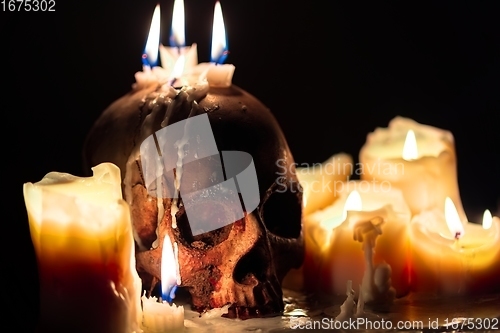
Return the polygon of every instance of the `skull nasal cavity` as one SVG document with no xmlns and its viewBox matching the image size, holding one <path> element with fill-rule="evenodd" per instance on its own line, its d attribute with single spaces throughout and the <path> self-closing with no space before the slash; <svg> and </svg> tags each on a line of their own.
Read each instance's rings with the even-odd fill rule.
<svg viewBox="0 0 500 333">
<path fill-rule="evenodd" d="M 240 284 L 249 285 L 257 284 L 258 281 L 262 282 L 266 281 L 268 265 L 269 265 L 269 259 L 266 259 L 266 254 L 264 251 L 266 244 L 256 244 L 252 249 L 239 260 L 236 266 L 233 274 L 234 280 Z M 259 242 L 263 242 L 260 239 Z"/>
<path fill-rule="evenodd" d="M 299 238 L 301 231 L 302 204 L 300 186 L 293 186 L 290 183 L 284 192 L 275 191 L 269 196 L 263 205 L 262 210 L 262 216 L 267 229 L 274 234 L 281 237 L 292 238 Z"/>
</svg>

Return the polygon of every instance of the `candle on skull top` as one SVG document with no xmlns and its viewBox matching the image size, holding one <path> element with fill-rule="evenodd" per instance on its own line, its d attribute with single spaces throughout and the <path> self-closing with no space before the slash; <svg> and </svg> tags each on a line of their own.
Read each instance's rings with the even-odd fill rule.
<svg viewBox="0 0 500 333">
<path fill-rule="evenodd" d="M 143 316 L 142 327 L 146 333 L 158 333 L 183 332 L 184 328 L 184 307 L 174 304 L 173 301 L 177 287 L 181 283 L 180 278 L 179 269 L 177 244 L 174 242 L 173 247 L 168 235 L 165 235 L 162 247 L 161 270 L 161 290 L 162 296 L 159 300 L 157 297 L 142 297 L 143 307 Z"/>
<path fill-rule="evenodd" d="M 217 64 L 223 64 L 228 54 L 227 42 L 224 21 L 223 19 L 221 6 L 218 0 L 215 5 L 214 13 L 212 34 L 211 53 L 211 61 Z"/>
<path fill-rule="evenodd" d="M 182 67 L 180 67 L 180 73 L 189 72 L 198 64 L 197 47 L 197 43 L 194 43 L 190 46 L 185 46 L 185 19 L 184 0 L 175 0 L 174 3 L 172 18 L 171 31 L 169 39 L 170 46 L 159 45 L 160 59 L 162 68 L 171 74 L 175 66 L 179 67 L 178 60 L 180 57 L 184 57 Z"/>
<path fill-rule="evenodd" d="M 133 86 L 134 89 L 141 89 L 153 84 L 168 80 L 168 73 L 157 66 L 159 42 L 160 36 L 160 8 L 158 4 L 154 11 L 146 43 L 142 56 L 143 70 L 135 74 L 136 83 Z"/>
<path fill-rule="evenodd" d="M 378 128 L 367 136 L 367 140 L 360 152 L 359 157 L 362 172 L 361 179 L 368 181 L 389 182 L 392 186 L 401 190 L 413 216 L 425 210 L 441 208 L 446 197 L 450 197 L 456 205 L 461 221 L 467 221 L 466 216 L 461 204 L 457 178 L 456 156 L 452 132 L 418 123 L 411 119 L 401 117 L 397 117 L 390 121 L 388 128 Z"/>
<path fill-rule="evenodd" d="M 148 37 L 142 57 L 143 62 L 143 66 L 149 67 L 149 69 L 153 67 L 157 64 L 158 56 L 158 42 L 160 38 L 160 21 L 161 23 L 160 14 L 160 8 L 159 3 L 155 8 L 149 32 Z"/>
<path fill-rule="evenodd" d="M 500 273 L 500 219 L 491 216 L 490 211 L 485 211 L 482 224 L 461 221 L 457 210 L 452 200 L 447 196 L 444 205 L 444 209 L 436 209 L 429 211 L 425 211 L 413 217 L 410 228 L 410 236 L 412 244 L 412 289 L 419 292 L 454 295 L 500 291 L 497 280 Z"/>
<path fill-rule="evenodd" d="M 175 20 L 172 29 L 173 35 L 172 39 L 179 45 L 171 47 L 165 47 L 159 44 L 159 49 L 162 66 L 143 66 L 143 71 L 139 72 L 135 74 L 136 82 L 132 87 L 136 90 L 140 90 L 154 84 L 161 85 L 163 90 L 173 94 L 171 86 L 176 87 L 186 87 L 208 84 L 208 86 L 218 88 L 226 88 L 232 86 L 232 77 L 236 66 L 229 64 L 222 64 L 228 54 L 226 36 L 221 7 L 218 1 L 215 6 L 213 28 L 211 62 L 197 64 L 197 58 L 196 43 L 191 47 L 179 46 L 184 43 L 184 33 L 176 33 L 180 30 L 183 31 L 183 25 L 184 20 Z M 159 39 L 159 32 L 160 28 L 159 15 L 153 15 L 153 18 L 147 45 L 152 45 L 146 49 L 142 59 L 154 59 L 157 52 L 153 47 L 154 41 Z M 174 9 L 174 17 L 183 16 L 183 5 L 176 5 Z M 174 71 L 178 72 L 180 68 L 180 75 Z"/>
<path fill-rule="evenodd" d="M 187 83 L 196 82 L 195 80 L 207 81 L 210 87 L 225 88 L 232 86 L 232 78 L 235 70 L 235 66 L 231 64 L 223 64 L 229 53 L 227 45 L 227 37 L 222 13 L 222 9 L 219 1 L 215 3 L 212 31 L 211 54 L 211 62 L 201 63 L 194 67 L 190 70 L 186 69 L 183 76 L 182 80 L 180 81 L 182 85 L 186 85 Z M 178 86 L 177 82 L 174 86 Z"/>
<path fill-rule="evenodd" d="M 221 87 L 228 87 L 231 85 L 232 77 L 236 66 L 229 64 L 223 64 L 228 54 L 226 31 L 223 19 L 221 6 L 218 0 L 215 5 L 214 14 L 212 36 L 211 61 L 216 66 L 210 66 L 206 73 L 206 78 L 210 85 L 210 86 Z"/>
</svg>

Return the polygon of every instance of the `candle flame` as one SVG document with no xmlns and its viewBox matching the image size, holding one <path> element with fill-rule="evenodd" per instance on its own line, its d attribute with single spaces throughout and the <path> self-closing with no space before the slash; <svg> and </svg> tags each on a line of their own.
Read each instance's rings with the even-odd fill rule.
<svg viewBox="0 0 500 333">
<path fill-rule="evenodd" d="M 171 74 L 171 79 L 175 79 L 181 77 L 184 71 L 185 63 L 185 57 L 184 55 L 180 55 L 175 64 Z"/>
<path fill-rule="evenodd" d="M 160 8 L 159 3 L 155 8 L 147 40 L 142 58 L 143 58 L 143 65 L 152 67 L 156 65 L 158 58 L 158 54 L 160 34 Z"/>
<path fill-rule="evenodd" d="M 448 197 L 446 197 L 445 202 L 445 219 L 448 227 L 453 237 L 456 239 L 463 237 L 464 233 L 464 228 L 461 221 L 457 210 L 452 200 Z"/>
<path fill-rule="evenodd" d="M 411 130 L 408 130 L 404 145 L 402 156 L 403 160 L 409 161 L 416 160 L 418 157 L 418 152 L 416 139 L 414 131 L 410 129 Z"/>
<path fill-rule="evenodd" d="M 171 31 L 170 40 L 170 45 L 174 47 L 185 47 L 185 23 L 184 4 L 184 0 L 175 0 L 173 10 Z"/>
<path fill-rule="evenodd" d="M 358 191 L 354 190 L 348 195 L 348 196 L 345 203 L 342 217 L 344 221 L 347 217 L 347 212 L 350 211 L 361 211 L 362 209 L 362 200 L 360 195 Z"/>
<path fill-rule="evenodd" d="M 491 228 L 493 220 L 493 218 L 491 212 L 487 209 L 486 209 L 483 215 L 483 219 L 482 223 L 483 229 L 487 229 Z"/>
<path fill-rule="evenodd" d="M 362 211 L 362 202 L 361 197 L 358 191 L 353 190 L 348 196 L 344 205 L 342 214 L 341 216 L 337 216 L 323 220 L 320 224 L 323 229 L 330 231 L 338 226 L 346 220 L 348 211 Z"/>
<path fill-rule="evenodd" d="M 227 48 L 227 44 L 225 28 L 223 19 L 221 6 L 218 0 L 215 5 L 214 15 L 212 36 L 211 55 L 211 61 L 221 65 L 226 59 L 228 53 Z"/>
<path fill-rule="evenodd" d="M 178 259 L 178 252 L 176 242 L 173 247 L 168 235 L 165 235 L 162 251 L 161 266 L 161 279 L 162 299 L 171 302 L 174 297 L 175 299 L 175 291 L 178 284 L 180 284 L 179 272 Z"/>
</svg>

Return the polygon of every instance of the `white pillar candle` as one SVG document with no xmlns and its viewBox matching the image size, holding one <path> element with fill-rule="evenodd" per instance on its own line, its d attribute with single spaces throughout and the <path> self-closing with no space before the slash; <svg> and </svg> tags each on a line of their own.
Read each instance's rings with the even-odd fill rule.
<svg viewBox="0 0 500 333">
<path fill-rule="evenodd" d="M 455 203 L 462 221 L 467 221 L 460 199 L 457 177 L 456 155 L 454 145 L 454 139 L 451 132 L 426 125 L 420 124 L 408 118 L 396 117 L 389 124 L 388 128 L 378 128 L 367 136 L 367 140 L 360 152 L 359 158 L 362 170 L 362 180 L 388 181 L 393 187 L 401 189 L 413 215 L 425 210 L 431 210 L 435 208 L 441 208 L 446 197 L 450 197 Z M 414 135 L 414 141 L 411 130 Z"/>
<path fill-rule="evenodd" d="M 141 282 L 135 268 L 135 254 L 129 206 L 122 198 L 120 172 L 118 167 L 110 163 L 104 163 L 94 167 L 92 177 L 83 178 L 64 173 L 50 172 L 40 182 L 23 184 L 24 197 L 29 219 L 31 235 L 38 262 L 40 285 L 40 331 L 61 332 L 75 331 L 82 332 L 115 332 L 126 333 L 139 332 Z"/>
<path fill-rule="evenodd" d="M 500 285 L 497 280 L 500 275 L 500 218 L 491 216 L 488 211 L 483 218 L 483 224 L 473 223 L 460 221 L 455 207 L 449 198 L 445 209 L 437 209 L 423 212 L 412 219 L 410 230 L 410 234 L 412 245 L 412 289 L 419 292 L 454 295 L 463 294 L 475 294 L 500 291 Z"/>
</svg>

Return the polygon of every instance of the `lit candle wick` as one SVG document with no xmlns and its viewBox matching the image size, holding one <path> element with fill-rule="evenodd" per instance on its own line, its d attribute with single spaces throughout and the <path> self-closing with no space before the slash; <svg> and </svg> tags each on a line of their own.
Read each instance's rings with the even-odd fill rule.
<svg viewBox="0 0 500 333">
<path fill-rule="evenodd" d="M 149 32 L 147 41 L 141 58 L 142 60 L 143 66 L 145 69 L 149 69 L 157 64 L 159 43 L 160 35 L 160 8 L 158 4 L 155 8 Z"/>
<path fill-rule="evenodd" d="M 218 0 L 215 5 L 214 14 L 212 33 L 211 55 L 212 61 L 217 65 L 223 64 L 228 54 L 226 35 L 224 23 L 221 6 Z"/>
<path fill-rule="evenodd" d="M 184 55 L 180 55 L 176 62 L 172 71 L 171 76 L 168 82 L 169 86 L 173 86 L 177 79 L 181 77 L 184 71 L 185 61 L 185 57 Z"/>
<path fill-rule="evenodd" d="M 219 56 L 215 62 L 216 65 L 220 65 L 223 64 L 229 53 L 229 51 L 228 50 L 224 50 L 220 56 Z"/>
<path fill-rule="evenodd" d="M 151 67 L 148 60 L 148 55 L 145 53 L 143 53 L 142 57 L 141 57 L 144 70 L 145 68 L 146 70 L 151 68 Z"/>
<path fill-rule="evenodd" d="M 181 54 L 181 48 L 185 46 L 185 19 L 184 0 L 175 0 L 173 8 L 171 30 L 170 41 L 170 45 L 176 48 L 179 56 Z"/>
<path fill-rule="evenodd" d="M 162 253 L 161 274 L 161 299 L 159 300 L 162 304 L 168 302 L 171 306 L 176 293 L 177 287 L 181 282 L 180 281 L 178 263 L 178 252 L 177 243 L 172 244 L 167 234 L 164 238 Z"/>
<path fill-rule="evenodd" d="M 177 285 L 173 285 L 173 286 L 165 288 L 167 290 L 162 291 L 162 297 L 159 301 L 164 303 L 167 302 L 172 306 L 173 300 L 175 297 L 175 293 L 177 289 L 178 286 Z"/>
</svg>

